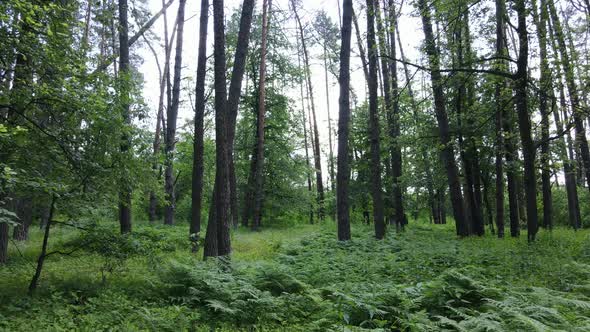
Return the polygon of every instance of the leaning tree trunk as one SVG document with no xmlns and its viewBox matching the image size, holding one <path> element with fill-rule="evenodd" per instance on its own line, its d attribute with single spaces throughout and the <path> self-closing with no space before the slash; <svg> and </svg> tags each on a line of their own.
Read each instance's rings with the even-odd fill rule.
<svg viewBox="0 0 590 332">
<path fill-rule="evenodd" d="M 517 61 L 517 71 L 515 77 L 515 97 L 519 128 L 523 154 L 524 168 L 524 186 L 526 197 L 527 229 L 528 233 L 527 237 L 530 242 L 534 241 L 538 228 L 538 220 L 536 200 L 537 189 L 536 184 L 535 157 L 536 148 L 532 136 L 531 121 L 528 112 L 527 87 L 528 77 L 528 37 L 526 19 L 526 11 L 525 0 L 515 0 L 515 8 L 517 12 L 518 20 L 519 55 Z"/>
<path fill-rule="evenodd" d="M 129 125 L 131 123 L 130 110 L 130 77 L 129 66 L 128 11 L 128 7 L 127 0 L 119 0 L 118 6 L 119 12 L 119 69 L 120 79 L 119 94 L 121 110 L 121 114 L 125 124 Z M 120 183 L 119 200 L 119 216 L 120 230 L 123 234 L 131 232 L 132 228 L 131 211 L 131 185 L 128 178 L 122 178 Z M 130 141 L 128 134 L 124 128 L 120 146 L 120 151 L 122 155 L 129 155 Z"/>
<path fill-rule="evenodd" d="M 175 181 L 173 167 L 175 145 L 176 143 L 176 130 L 180 96 L 180 88 L 182 61 L 183 38 L 184 16 L 186 0 L 180 0 L 177 17 L 177 38 L 176 43 L 174 71 L 171 106 L 167 109 L 167 121 L 165 143 L 165 190 L 168 203 L 165 208 L 164 223 L 168 225 L 174 224 L 174 219 L 176 199 L 175 194 Z"/>
<path fill-rule="evenodd" d="M 201 227 L 201 218 L 204 170 L 204 117 L 206 101 L 205 98 L 205 85 L 207 61 L 207 37 L 209 4 L 209 0 L 202 0 L 199 27 L 199 43 L 197 65 L 197 72 L 195 94 L 195 108 L 194 131 L 193 156 L 191 212 L 190 234 L 199 234 Z"/>
<path fill-rule="evenodd" d="M 376 10 L 375 9 L 373 0 L 367 0 L 367 43 L 369 67 L 369 78 L 368 82 L 369 92 L 369 131 L 370 153 L 371 191 L 373 202 L 373 215 L 375 231 L 375 238 L 382 239 L 385 235 L 384 209 L 383 205 L 381 175 L 380 146 L 380 132 L 378 110 L 377 61 L 378 57 L 375 36 L 375 30 L 374 23 Z"/>
<path fill-rule="evenodd" d="M 350 63 L 352 23 L 352 0 L 343 0 L 343 13 L 341 33 L 340 66 L 339 79 L 340 88 L 339 107 L 338 138 L 337 180 L 337 191 L 336 195 L 337 203 L 338 233 L 338 239 L 341 241 L 351 240 L 350 223 L 349 192 L 350 173 L 349 156 L 350 107 Z"/>
<path fill-rule="evenodd" d="M 455 161 L 454 149 L 452 145 L 448 116 L 446 110 L 446 105 L 443 88 L 443 80 L 439 70 L 439 53 L 436 46 L 432 26 L 430 11 L 425 0 L 418 0 L 418 6 L 421 13 L 425 38 L 425 49 L 429 59 L 433 93 L 435 104 L 435 111 L 438 123 L 440 140 L 442 145 L 441 158 L 447 173 L 447 179 L 450 191 L 451 199 L 456 226 L 457 235 L 462 236 L 470 235 L 463 205 L 463 200 L 458 170 Z"/>
</svg>

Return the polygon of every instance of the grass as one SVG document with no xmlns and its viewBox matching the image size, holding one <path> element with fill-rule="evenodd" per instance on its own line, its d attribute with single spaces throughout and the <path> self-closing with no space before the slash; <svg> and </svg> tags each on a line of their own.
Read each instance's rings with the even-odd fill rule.
<svg viewBox="0 0 590 332">
<path fill-rule="evenodd" d="M 452 225 L 432 225 L 414 222 L 402 233 L 390 232 L 384 241 L 373 240 L 371 226 L 353 225 L 353 240 L 346 243 L 336 242 L 335 227 L 330 221 L 322 225 L 302 225 L 285 228 L 270 228 L 257 232 L 239 228 L 232 236 L 233 253 L 230 267 L 213 261 L 202 262 L 202 253 L 190 254 L 187 227 L 179 225 L 171 227 L 142 224 L 135 227 L 136 235 L 122 240 L 106 231 L 85 239 L 80 232 L 57 226 L 52 232 L 50 250 L 76 243 L 107 242 L 107 246 L 91 245 L 70 256 L 51 255 L 44 269 L 39 290 L 34 297 L 27 297 L 26 290 L 41 243 L 41 232 L 32 229 L 30 241 L 10 248 L 11 262 L 0 269 L 0 330 L 14 331 L 53 330 L 151 330 L 155 331 L 260 329 L 265 330 L 364 330 L 376 329 L 413 331 L 466 330 L 494 331 L 511 330 L 588 330 L 590 324 L 590 232 L 558 228 L 551 232 L 541 231 L 535 244 L 527 244 L 526 237 L 498 239 L 491 234 L 480 238 L 456 239 Z"/>
</svg>

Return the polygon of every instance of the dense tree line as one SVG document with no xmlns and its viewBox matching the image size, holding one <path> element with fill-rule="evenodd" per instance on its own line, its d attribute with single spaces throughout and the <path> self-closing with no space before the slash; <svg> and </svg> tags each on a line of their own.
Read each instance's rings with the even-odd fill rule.
<svg viewBox="0 0 590 332">
<path fill-rule="evenodd" d="M 339 241 L 351 239 L 350 222 L 373 223 L 377 240 L 386 236 L 389 224 L 401 232 L 407 223 L 423 217 L 438 225 L 452 216 L 459 238 L 491 232 L 502 238 L 509 226 L 510 237 L 519 237 L 523 226 L 531 243 L 542 226 L 547 232 L 557 225 L 582 228 L 586 223 L 590 181 L 590 154 L 586 136 L 589 117 L 588 4 L 550 0 L 405 2 L 392 1 L 338 2 L 338 21 L 324 11 L 310 13 L 302 1 L 245 0 L 231 13 L 223 0 L 200 1 L 197 59 L 186 59 L 187 29 L 186 0 L 163 1 L 157 14 L 150 14 L 143 1 L 10 1 L 0 3 L 0 164 L 0 263 L 6 263 L 9 241 L 27 241 L 28 229 L 37 220 L 45 235 L 31 291 L 35 289 L 45 258 L 53 253 L 48 248 L 50 229 L 55 226 L 79 227 L 118 218 L 122 235 L 133 231 L 133 223 L 145 220 L 173 225 L 188 220 L 195 252 L 202 246 L 205 258 L 230 255 L 232 227 L 248 227 L 254 230 L 283 222 L 337 222 Z M 158 71 L 158 106 L 152 111 L 143 98 L 144 79 L 139 69 L 145 54 L 153 55 Z M 410 50 L 404 32 L 412 21 L 424 32 L 419 47 Z M 339 88 L 337 124 L 329 95 L 337 82 Z M 179 123 L 179 113 L 192 110 L 190 122 Z M 188 72 L 186 63 L 196 63 L 196 76 Z M 365 80 L 351 82 L 351 76 L 359 71 Z"/>
</svg>

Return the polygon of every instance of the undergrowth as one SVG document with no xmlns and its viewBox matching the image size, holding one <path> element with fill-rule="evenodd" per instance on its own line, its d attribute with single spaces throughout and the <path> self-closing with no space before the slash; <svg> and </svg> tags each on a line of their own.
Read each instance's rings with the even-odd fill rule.
<svg viewBox="0 0 590 332">
<path fill-rule="evenodd" d="M 22 257 L 14 250 L 12 263 L 0 269 L 0 329 L 10 331 L 55 330 L 179 331 L 242 330 L 334 331 L 351 330 L 416 331 L 585 331 L 590 330 L 590 243 L 588 232 L 563 229 L 540 233 L 537 243 L 527 244 L 526 237 L 499 239 L 490 236 L 457 240 L 451 227 L 413 223 L 403 233 L 390 232 L 384 241 L 373 240 L 370 227 L 356 225 L 353 229 L 354 239 L 343 244 L 336 241 L 334 225 L 328 223 L 320 226 L 303 226 L 254 232 L 239 230 L 233 234 L 234 254 L 230 262 L 211 260 L 203 263 L 200 253 L 191 255 L 186 227 L 141 226 L 133 236 L 123 237 L 105 229 L 89 233 L 57 229 L 52 239 L 53 249 L 79 247 L 84 248 L 69 256 L 51 256 L 44 271 L 39 292 L 33 297 L 26 296 L 26 286 L 36 254 L 39 234 L 25 245 L 19 245 Z"/>
</svg>

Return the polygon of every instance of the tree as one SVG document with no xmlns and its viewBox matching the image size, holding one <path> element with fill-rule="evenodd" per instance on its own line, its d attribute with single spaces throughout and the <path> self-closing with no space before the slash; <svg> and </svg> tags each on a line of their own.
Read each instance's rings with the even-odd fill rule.
<svg viewBox="0 0 590 332">
<path fill-rule="evenodd" d="M 375 238 L 382 239 L 385 235 L 384 211 L 382 197 L 381 169 L 380 152 L 380 132 L 378 110 L 377 99 L 378 95 L 377 76 L 377 44 L 375 38 L 375 30 L 374 23 L 376 12 L 373 0 L 367 0 L 367 41 L 369 72 L 368 80 L 369 96 L 369 135 L 370 149 L 371 191 L 373 203 L 373 216 L 375 231 Z"/>
<path fill-rule="evenodd" d="M 205 95 L 205 85 L 207 61 L 207 37 L 209 4 L 208 0 L 201 0 L 199 31 L 199 43 L 197 65 L 197 72 L 195 94 L 195 107 L 194 130 L 192 182 L 191 219 L 189 234 L 199 234 L 201 227 L 201 216 L 204 169 L 204 118 L 206 102 Z"/>
<path fill-rule="evenodd" d="M 343 0 L 342 8 L 343 12 L 341 33 L 340 66 L 339 82 L 340 86 L 339 109 L 338 134 L 337 184 L 337 197 L 338 239 L 341 241 L 346 241 L 351 239 L 350 226 L 349 189 L 350 176 L 349 155 L 350 108 L 350 61 L 353 5 L 351 0 Z"/>
<path fill-rule="evenodd" d="M 314 154 L 314 164 L 316 171 L 316 183 L 318 207 L 318 216 L 321 221 L 324 217 L 324 191 L 322 170 L 321 161 L 321 155 L 319 139 L 319 132 L 317 123 L 315 106 L 311 76 L 309 56 L 304 33 L 304 28 L 301 22 L 297 9 L 297 5 L 295 0 L 291 0 L 291 5 L 298 26 L 299 36 L 301 42 L 304 64 L 304 71 L 307 81 L 307 85 L 308 97 L 310 102 L 312 115 L 310 120 L 313 120 L 313 132 L 310 133 Z"/>
<path fill-rule="evenodd" d="M 263 0 L 262 28 L 262 35 L 261 39 L 259 75 L 258 94 L 258 107 L 256 131 L 256 136 L 255 153 L 251 159 L 253 173 L 249 175 L 253 178 L 254 188 L 252 188 L 254 192 L 253 195 L 249 194 L 253 199 L 245 208 L 252 205 L 254 209 L 253 214 L 252 229 L 257 230 L 261 224 L 263 197 L 263 186 L 264 180 L 263 176 L 264 162 L 264 149 L 266 105 L 266 63 L 268 24 L 272 2 L 272 0 Z M 248 219 L 242 221 L 244 225 L 248 225 Z M 245 214 L 246 219 L 249 214 Z"/>
<path fill-rule="evenodd" d="M 214 18 L 214 80 L 215 100 L 216 168 L 213 205 L 215 209 L 215 218 L 209 220 L 206 234 L 205 243 L 204 257 L 225 256 L 231 254 L 231 248 L 229 224 L 229 170 L 227 166 L 229 153 L 228 148 L 227 122 L 228 118 L 227 109 L 226 66 L 224 19 L 224 7 L 223 0 L 213 0 Z"/>
<path fill-rule="evenodd" d="M 131 120 L 130 113 L 130 99 L 129 95 L 130 83 L 129 64 L 128 13 L 127 14 L 128 7 L 127 0 L 119 0 L 119 47 L 120 51 L 119 72 L 121 76 L 120 82 L 119 93 L 121 113 L 124 123 L 130 124 Z M 131 206 L 131 189 L 127 178 L 121 178 L 121 189 L 119 197 L 119 220 L 121 233 L 128 233 L 132 231 Z M 123 133 L 120 148 L 122 154 L 125 155 L 128 153 L 130 146 L 129 138 L 127 133 Z"/>
<path fill-rule="evenodd" d="M 164 223 L 168 225 L 174 224 L 174 214 L 176 201 L 175 194 L 175 180 L 173 168 L 174 151 L 176 142 L 176 131 L 178 112 L 180 100 L 180 88 L 182 60 L 184 17 L 184 12 L 186 0 L 180 0 L 177 16 L 177 35 L 175 55 L 174 74 L 172 92 L 172 98 L 170 106 L 167 110 L 166 135 L 165 138 L 165 188 L 167 199 L 167 204 L 165 210 Z"/>
<path fill-rule="evenodd" d="M 423 27 L 425 38 L 425 51 L 428 57 L 428 61 L 430 65 L 430 71 L 434 101 L 434 105 L 438 126 L 441 146 L 442 145 L 440 154 L 442 162 L 446 170 L 452 205 L 454 218 L 455 218 L 457 235 L 462 236 L 470 235 L 463 205 L 463 199 L 457 166 L 455 162 L 454 151 L 451 139 L 448 116 L 446 112 L 446 103 L 443 90 L 443 81 L 440 72 L 439 52 L 436 46 L 432 26 L 430 10 L 425 0 L 418 0 L 418 6 L 423 23 Z"/>
</svg>

